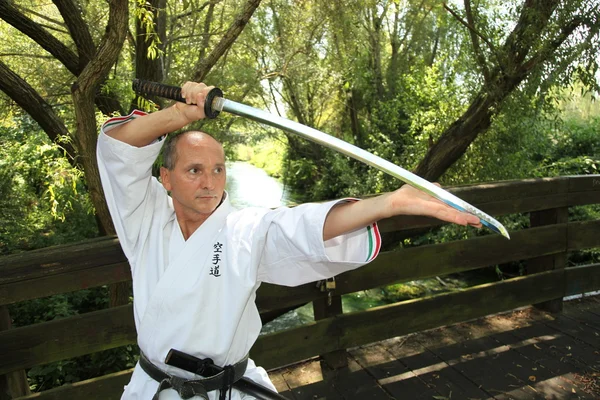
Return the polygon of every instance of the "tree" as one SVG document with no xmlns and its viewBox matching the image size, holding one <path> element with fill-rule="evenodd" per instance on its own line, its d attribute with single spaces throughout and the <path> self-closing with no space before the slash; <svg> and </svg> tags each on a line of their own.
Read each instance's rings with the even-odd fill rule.
<svg viewBox="0 0 600 400">
<path fill-rule="evenodd" d="M 104 199 L 96 162 L 96 141 L 98 129 L 96 110 L 107 116 L 116 112 L 122 113 L 130 106 L 123 106 L 122 93 L 124 89 L 114 82 L 119 66 L 127 76 L 134 67 L 121 60 L 128 57 L 123 46 L 128 33 L 130 3 L 126 0 L 110 0 L 107 7 L 74 0 L 53 0 L 54 8 L 48 4 L 42 13 L 33 10 L 35 3 L 0 0 L 0 17 L 21 33 L 19 40 L 29 39 L 52 56 L 51 62 L 63 78 L 61 102 L 69 102 L 68 110 L 60 115 L 56 113 L 57 108 L 42 95 L 49 87 L 48 78 L 34 75 L 23 77 L 13 70 L 20 67 L 14 61 L 12 66 L 0 60 L 0 89 L 37 121 L 51 140 L 63 148 L 71 163 L 84 171 L 87 188 L 95 208 L 99 229 L 102 234 L 116 234 Z M 163 82 L 165 75 L 165 59 L 173 56 L 165 53 L 165 44 L 174 39 L 166 37 L 168 19 L 171 25 L 181 23 L 182 15 L 167 15 L 166 0 L 139 1 L 135 2 L 136 37 L 131 46 L 135 67 L 136 77 Z M 211 52 L 207 50 L 212 41 L 205 35 L 203 51 L 206 56 L 199 61 L 193 74 L 200 78 L 204 77 L 235 41 L 259 4 L 261 0 L 249 0 L 226 30 L 224 26 L 225 20 L 215 22 L 211 15 L 217 2 L 210 2 L 204 26 L 205 33 L 219 25 L 224 35 Z M 116 290 L 111 293 L 112 305 L 127 303 L 128 290 Z M 188 2 L 187 7 L 203 8 L 193 2 Z M 191 13 L 186 16 L 197 20 L 198 16 Z M 64 92 L 72 93 L 70 102 Z M 65 82 L 72 82 L 69 90 Z"/>
<path fill-rule="evenodd" d="M 571 63 L 578 59 L 584 61 L 593 59 L 598 40 L 600 9 L 598 3 L 583 1 L 562 2 L 558 0 L 527 0 L 521 5 L 518 20 L 513 29 L 500 46 L 493 44 L 492 39 L 482 34 L 470 0 L 465 0 L 465 20 L 449 7 L 444 5 L 469 31 L 472 43 L 472 49 L 483 78 L 483 85 L 463 115 L 446 130 L 429 150 L 416 169 L 416 173 L 429 180 L 436 180 L 455 162 L 462 156 L 472 142 L 490 126 L 492 119 L 501 109 L 503 101 L 525 80 L 535 75 L 547 75 L 541 79 L 546 83 L 573 67 Z M 588 62 L 588 67 L 579 69 L 583 78 L 591 82 L 590 77 L 596 72 L 597 64 Z M 488 46 L 484 51 L 481 45 L 482 41 Z M 533 80 L 539 86 L 542 82 Z"/>
</svg>

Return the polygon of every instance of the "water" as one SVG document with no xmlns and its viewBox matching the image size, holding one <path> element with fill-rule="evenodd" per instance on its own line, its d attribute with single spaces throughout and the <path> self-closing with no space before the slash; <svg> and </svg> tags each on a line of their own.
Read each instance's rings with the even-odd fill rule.
<svg viewBox="0 0 600 400">
<path fill-rule="evenodd" d="M 226 189 L 230 196 L 230 200 L 233 206 L 239 209 L 249 207 L 260 207 L 275 208 L 283 205 L 287 205 L 287 200 L 289 196 L 282 183 L 270 176 L 263 170 L 254 166 L 250 163 L 238 161 L 227 163 L 227 182 Z"/>
</svg>

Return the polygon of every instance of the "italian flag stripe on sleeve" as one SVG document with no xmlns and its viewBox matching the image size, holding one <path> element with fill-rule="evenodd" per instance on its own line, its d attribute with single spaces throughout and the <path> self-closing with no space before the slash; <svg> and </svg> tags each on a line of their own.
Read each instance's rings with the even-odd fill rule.
<svg viewBox="0 0 600 400">
<path fill-rule="evenodd" d="M 371 224 L 373 225 L 367 226 L 368 242 L 368 254 L 366 259 L 366 263 L 372 261 L 378 254 L 380 250 L 381 246 L 381 237 L 376 223 Z"/>
<path fill-rule="evenodd" d="M 105 122 L 102 126 L 102 130 L 106 132 L 107 128 L 111 128 L 120 124 L 125 123 L 140 116 L 143 116 L 147 114 L 143 111 L 135 110 L 133 112 L 126 116 L 115 117 L 111 118 Z"/>
</svg>

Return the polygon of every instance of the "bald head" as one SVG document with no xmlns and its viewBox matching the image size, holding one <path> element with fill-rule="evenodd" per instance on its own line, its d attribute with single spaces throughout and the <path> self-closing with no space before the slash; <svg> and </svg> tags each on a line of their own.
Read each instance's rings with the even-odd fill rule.
<svg viewBox="0 0 600 400">
<path fill-rule="evenodd" d="M 169 138 L 163 148 L 163 166 L 169 170 L 173 170 L 178 160 L 178 152 L 181 147 L 201 147 L 219 154 L 224 161 L 225 157 L 224 150 L 220 142 L 219 142 L 211 136 L 203 132 L 197 131 L 187 131 Z"/>
</svg>

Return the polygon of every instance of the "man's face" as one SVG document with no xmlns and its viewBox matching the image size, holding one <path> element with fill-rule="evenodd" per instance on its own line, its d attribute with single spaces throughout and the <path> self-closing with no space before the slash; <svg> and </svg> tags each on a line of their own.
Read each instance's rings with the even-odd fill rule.
<svg viewBox="0 0 600 400">
<path fill-rule="evenodd" d="M 207 218 L 216 208 L 220 203 L 223 196 L 226 182 L 226 174 L 224 153 L 220 144 L 211 137 L 198 132 L 192 132 L 186 134 L 177 141 L 175 150 L 177 155 L 175 164 L 172 170 L 161 167 L 161 176 L 163 185 L 171 194 L 175 209 L 178 214 L 183 213 L 186 218 Z"/>
</svg>

